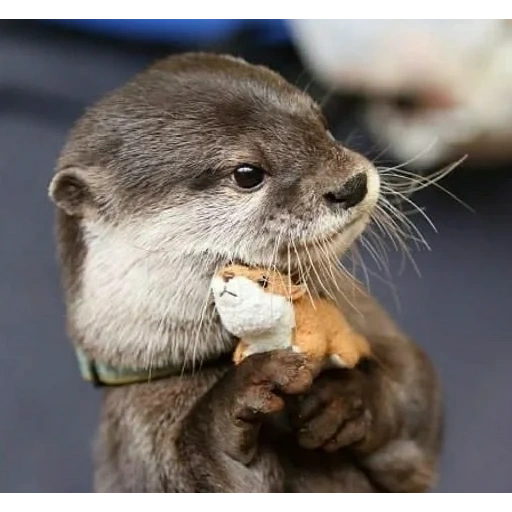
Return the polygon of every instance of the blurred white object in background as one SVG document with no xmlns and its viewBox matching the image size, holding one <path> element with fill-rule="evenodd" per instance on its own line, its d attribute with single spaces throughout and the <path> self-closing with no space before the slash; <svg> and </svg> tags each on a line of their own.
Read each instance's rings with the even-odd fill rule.
<svg viewBox="0 0 512 512">
<path fill-rule="evenodd" d="M 368 125 L 374 136 L 400 160 L 414 159 L 415 166 L 429 167 L 434 164 L 469 153 L 470 160 L 512 158 L 512 27 L 507 20 L 289 20 L 296 44 L 306 64 L 329 89 L 366 95 L 369 100 L 367 115 Z M 395 100 L 403 96 L 415 99 L 410 108 L 401 108 Z"/>
</svg>

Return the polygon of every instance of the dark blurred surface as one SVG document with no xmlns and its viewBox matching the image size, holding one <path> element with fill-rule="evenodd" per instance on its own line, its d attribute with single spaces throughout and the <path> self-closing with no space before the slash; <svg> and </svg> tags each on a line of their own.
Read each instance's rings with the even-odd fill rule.
<svg viewBox="0 0 512 512">
<path fill-rule="evenodd" d="M 80 381 L 72 349 L 64 334 L 64 313 L 53 240 L 53 211 L 46 193 L 53 166 L 68 129 L 84 107 L 170 49 L 102 40 L 25 24 L 2 23 L 0 29 L 0 276 L 0 492 L 88 492 L 91 487 L 90 447 L 99 409 L 99 393 Z M 418 219 L 433 251 L 414 254 L 423 277 L 419 278 L 410 264 L 393 278 L 402 308 L 398 311 L 388 287 L 370 275 L 371 287 L 404 327 L 429 353 L 439 370 L 445 390 L 447 418 L 446 443 L 439 492 L 512 492 L 512 351 L 508 322 L 512 304 L 510 258 L 512 254 L 512 182 L 508 168 L 471 170 L 461 168 L 443 184 L 477 210 L 472 214 L 443 193 L 432 188 L 415 197 L 438 227 L 437 235 Z M 220 50 L 237 48 L 252 61 L 267 62 L 302 84 L 300 65 L 290 48 L 267 49 L 264 53 L 252 51 L 243 37 Z M 340 119 L 340 103 L 330 106 L 331 118 L 338 119 L 336 133 L 344 138 L 358 123 L 352 108 Z M 373 150 L 358 128 L 350 141 L 359 149 Z M 402 255 L 390 253 L 392 269 L 398 271 Z"/>
</svg>

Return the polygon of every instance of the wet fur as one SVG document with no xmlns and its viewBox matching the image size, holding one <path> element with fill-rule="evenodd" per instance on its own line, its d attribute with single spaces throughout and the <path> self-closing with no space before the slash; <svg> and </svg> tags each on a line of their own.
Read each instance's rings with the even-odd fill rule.
<svg viewBox="0 0 512 512">
<path fill-rule="evenodd" d="M 380 364 L 320 376 L 312 385 L 300 362 L 285 355 L 249 358 L 238 368 L 200 369 L 201 363 L 233 349 L 234 341 L 216 319 L 208 289 L 214 271 L 229 260 L 283 268 L 290 265 L 290 242 L 338 233 L 329 248 L 338 255 L 348 249 L 369 221 L 378 190 L 378 177 L 371 173 L 368 198 L 350 213 L 331 212 L 321 196 L 354 174 L 372 168 L 366 159 L 329 139 L 320 111 L 310 98 L 267 69 L 229 57 L 189 54 L 161 61 L 92 107 L 74 127 L 61 154 L 50 192 L 58 207 L 58 240 L 71 339 L 89 355 L 106 363 L 148 367 L 166 362 L 195 368 L 195 372 L 162 381 L 105 390 L 96 448 L 95 490 L 103 492 L 136 491 L 174 492 L 371 491 L 426 491 L 435 483 L 441 435 L 441 404 L 439 386 L 428 358 L 404 336 L 374 300 L 340 276 L 335 297 L 354 328 L 367 338 Z M 293 413 L 320 395 L 340 423 L 358 426 L 365 439 L 333 453 L 303 447 L 318 444 L 322 429 L 294 429 Z M 242 194 L 230 186 L 229 175 L 242 162 L 265 167 L 272 177 L 262 193 Z M 273 390 L 276 384 L 290 391 L 289 418 L 252 423 L 240 419 L 250 410 L 263 411 L 281 405 Z M 347 423 L 343 416 L 364 401 L 364 414 Z M 281 240 L 289 251 L 273 251 Z M 323 282 L 333 279 L 319 266 Z M 318 260 L 317 250 L 312 247 L 308 256 Z M 343 428 L 336 435 L 342 448 Z"/>
</svg>

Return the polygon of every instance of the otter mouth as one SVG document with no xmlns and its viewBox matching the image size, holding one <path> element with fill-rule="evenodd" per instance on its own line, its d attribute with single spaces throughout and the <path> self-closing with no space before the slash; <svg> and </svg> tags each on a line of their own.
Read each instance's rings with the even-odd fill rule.
<svg viewBox="0 0 512 512">
<path fill-rule="evenodd" d="M 364 215 L 352 216 L 344 225 L 339 227 L 339 229 L 317 235 L 310 238 L 293 241 L 289 248 L 281 243 L 274 256 L 277 256 L 271 266 L 274 269 L 286 274 L 290 274 L 293 284 L 302 284 L 303 279 L 301 270 L 301 266 L 312 264 L 312 259 L 317 260 L 318 254 L 324 252 L 326 248 L 336 251 L 336 248 L 341 246 L 347 231 L 359 222 L 364 221 Z M 253 268 L 263 267 L 268 266 L 268 262 L 260 265 L 255 262 L 249 263 L 238 258 L 233 258 L 228 263 Z M 342 253 L 332 255 L 341 257 Z"/>
<path fill-rule="evenodd" d="M 335 241 L 339 236 L 343 234 L 343 231 L 336 231 L 322 236 L 318 236 L 310 239 L 305 240 L 303 243 L 305 245 L 309 248 L 314 248 L 318 246 L 318 244 L 322 244 L 329 245 Z"/>
<path fill-rule="evenodd" d="M 319 248 L 324 247 L 330 247 L 336 245 L 336 242 L 344 235 L 345 229 L 341 230 L 332 232 L 321 236 L 317 236 L 302 240 L 299 244 L 296 244 L 296 249 L 302 254 L 305 250 L 307 254 L 310 251 L 316 252 Z"/>
<path fill-rule="evenodd" d="M 356 224 L 363 219 L 363 216 L 354 216 L 339 229 L 328 233 L 322 236 L 317 236 L 305 241 L 305 244 L 310 247 L 314 245 L 319 243 L 328 245 L 334 242 L 339 238 L 345 234 L 348 230 Z"/>
</svg>

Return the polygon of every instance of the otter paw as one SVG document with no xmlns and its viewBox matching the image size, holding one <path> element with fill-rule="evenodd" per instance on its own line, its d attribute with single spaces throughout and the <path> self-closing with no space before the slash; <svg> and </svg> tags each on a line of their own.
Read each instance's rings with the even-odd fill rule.
<svg viewBox="0 0 512 512">
<path fill-rule="evenodd" d="M 261 354 L 256 354 L 246 357 L 237 368 L 237 381 L 234 396 L 233 413 L 236 419 L 247 421 L 253 421 L 266 415 L 280 411 L 284 406 L 283 395 L 302 393 L 311 386 L 313 378 L 311 370 L 302 356 L 287 350 L 280 350 Z"/>
<path fill-rule="evenodd" d="M 372 419 L 367 403 L 364 379 L 353 370 L 328 370 L 319 376 L 308 391 L 297 398 L 291 412 L 292 423 L 296 430 L 299 445 L 307 449 L 322 449 L 329 452 L 360 443 L 367 437 L 370 428 Z"/>
</svg>

